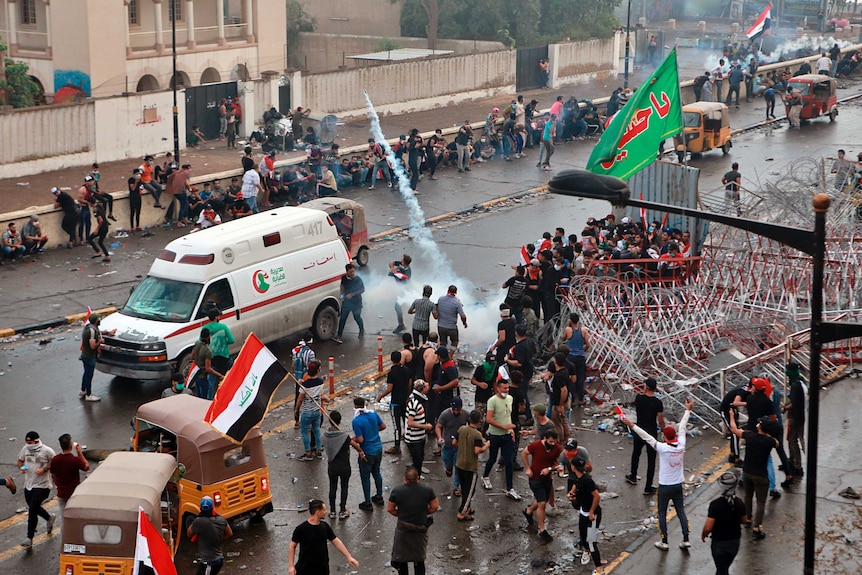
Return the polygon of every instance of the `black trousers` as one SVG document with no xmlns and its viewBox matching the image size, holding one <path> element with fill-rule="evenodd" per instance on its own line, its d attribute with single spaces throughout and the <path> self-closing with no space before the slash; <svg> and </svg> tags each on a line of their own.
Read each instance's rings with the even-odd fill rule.
<svg viewBox="0 0 862 575">
<path fill-rule="evenodd" d="M 422 472 L 422 464 L 424 457 L 425 446 L 426 442 L 424 438 L 422 440 L 414 442 L 415 441 L 405 441 L 410 455 L 411 456 L 412 466 L 418 471 L 421 476 Z"/>
<path fill-rule="evenodd" d="M 350 467 L 343 469 L 330 467 L 328 470 L 329 484 L 329 500 L 330 510 L 334 511 L 336 509 L 335 504 L 339 480 L 341 485 L 341 494 L 339 511 L 345 511 L 348 497 L 348 488 L 351 471 Z"/>
<path fill-rule="evenodd" d="M 656 451 L 648 446 L 636 433 L 633 437 L 634 440 L 631 461 L 631 475 L 636 476 L 639 464 L 639 460 L 642 451 L 646 448 L 647 460 L 646 482 L 644 487 L 649 487 L 653 486 L 653 482 L 656 466 Z"/>
<path fill-rule="evenodd" d="M 30 539 L 34 538 L 39 516 L 48 521 L 52 516 L 41 505 L 48 497 L 50 493 L 50 489 L 46 488 L 34 488 L 32 489 L 24 489 L 25 501 L 28 507 L 27 538 Z"/>
</svg>

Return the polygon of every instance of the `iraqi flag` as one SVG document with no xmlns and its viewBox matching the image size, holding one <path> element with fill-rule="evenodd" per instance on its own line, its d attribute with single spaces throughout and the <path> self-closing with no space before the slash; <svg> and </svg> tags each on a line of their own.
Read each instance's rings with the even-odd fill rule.
<svg viewBox="0 0 862 575">
<path fill-rule="evenodd" d="M 186 388 L 193 389 L 192 385 L 196 380 L 200 371 L 200 367 L 193 361 L 189 364 L 189 368 L 184 382 Z"/>
<path fill-rule="evenodd" d="M 276 390 L 289 372 L 253 333 L 247 338 L 234 364 L 219 387 L 204 420 L 230 440 L 238 444 L 243 442 L 248 433 L 262 422 L 267 412 L 271 400 Z"/>
<path fill-rule="evenodd" d="M 526 245 L 522 245 L 520 250 L 519 257 L 519 265 L 524 266 L 529 265 L 531 261 L 531 257 Z"/>
<path fill-rule="evenodd" d="M 150 574 L 161 575 L 177 575 L 177 571 L 173 561 L 170 548 L 146 515 L 143 508 L 139 508 L 139 514 L 133 575 L 146 575 Z"/>
<path fill-rule="evenodd" d="M 769 4 L 761 14 L 752 26 L 746 33 L 747 37 L 751 40 L 754 40 L 759 37 L 770 29 L 771 17 L 771 4 Z"/>
</svg>

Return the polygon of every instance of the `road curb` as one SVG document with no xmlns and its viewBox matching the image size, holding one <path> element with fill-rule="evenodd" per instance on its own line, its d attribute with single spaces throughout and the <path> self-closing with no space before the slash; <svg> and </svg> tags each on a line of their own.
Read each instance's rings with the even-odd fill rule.
<svg viewBox="0 0 862 575">
<path fill-rule="evenodd" d="M 547 192 L 548 186 L 546 184 L 518 192 L 514 194 L 493 199 L 459 211 L 448 212 L 428 218 L 424 221 L 424 226 L 432 225 L 441 221 L 487 209 L 514 200 L 530 195 L 543 193 Z M 402 227 L 396 227 L 369 236 L 369 241 L 373 243 L 383 241 L 392 236 L 406 232 L 409 230 Z"/>
<path fill-rule="evenodd" d="M 0 337 L 9 337 L 28 333 L 39 330 L 53 328 L 74 323 L 85 319 L 88 312 L 83 312 L 66 316 L 13 328 L 6 328 L 0 329 Z M 111 306 L 92 311 L 92 313 L 97 313 L 103 317 L 118 311 L 116 307 Z"/>
</svg>

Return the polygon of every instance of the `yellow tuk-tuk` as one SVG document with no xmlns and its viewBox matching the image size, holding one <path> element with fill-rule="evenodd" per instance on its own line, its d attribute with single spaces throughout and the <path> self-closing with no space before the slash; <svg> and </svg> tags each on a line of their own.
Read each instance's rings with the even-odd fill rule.
<svg viewBox="0 0 862 575">
<path fill-rule="evenodd" d="M 363 205 L 350 199 L 334 196 L 325 198 L 320 198 L 301 204 L 303 208 L 319 209 L 329 214 L 351 257 L 359 267 L 367 266 L 369 259 L 369 240 L 364 209 Z"/>
<path fill-rule="evenodd" d="M 60 575 L 103 574 L 131 574 L 134 566 L 139 508 L 142 508 L 153 525 L 160 530 L 173 555 L 176 551 L 179 539 L 178 500 L 176 480 L 177 462 L 170 454 L 115 452 L 108 456 L 77 488 L 67 503 L 63 514 L 62 547 L 60 554 Z"/>
<path fill-rule="evenodd" d="M 200 512 L 199 503 L 203 496 L 212 496 L 218 513 L 227 519 L 237 521 L 249 518 L 257 520 L 273 510 L 267 462 L 260 428 L 253 429 L 242 445 L 235 445 L 203 420 L 211 402 L 185 393 L 150 402 L 139 407 L 134 423 L 135 433 L 132 446 L 134 451 L 159 451 L 172 454 L 185 469 L 179 483 L 179 514 L 185 527 Z"/>
<path fill-rule="evenodd" d="M 687 152 L 693 157 L 716 148 L 721 148 L 724 155 L 728 154 L 732 146 L 728 107 L 724 104 L 717 102 L 697 102 L 683 106 L 683 132 L 673 137 L 678 160 L 683 163 Z"/>
</svg>

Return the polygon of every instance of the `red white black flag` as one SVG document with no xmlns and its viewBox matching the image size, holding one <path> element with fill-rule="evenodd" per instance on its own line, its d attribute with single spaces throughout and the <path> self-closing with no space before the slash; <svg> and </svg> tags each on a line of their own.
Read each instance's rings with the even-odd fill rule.
<svg viewBox="0 0 862 575">
<path fill-rule="evenodd" d="M 267 413 L 270 402 L 276 390 L 289 372 L 253 333 L 247 338 L 234 364 L 219 387 L 204 420 L 233 442 L 242 443 L 249 432 L 261 423 Z"/>
</svg>

